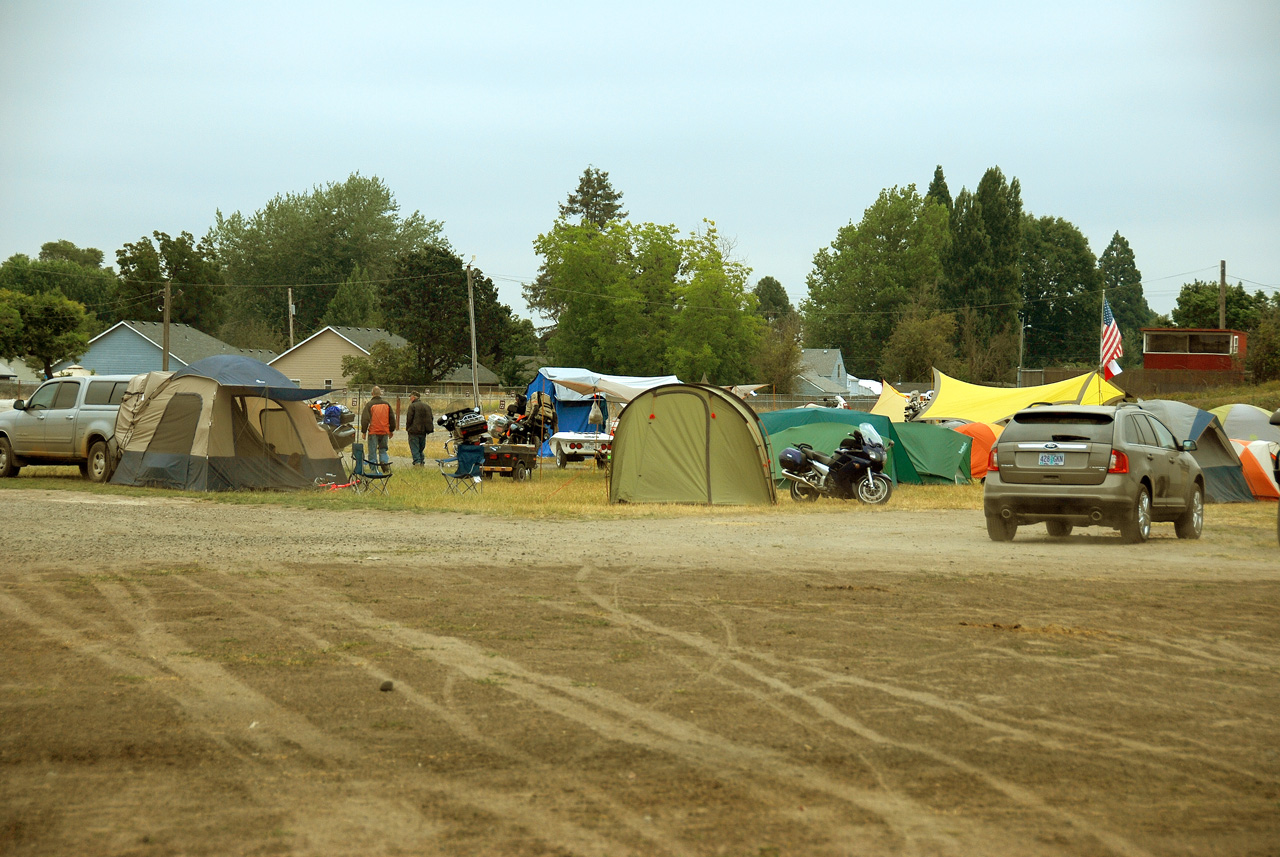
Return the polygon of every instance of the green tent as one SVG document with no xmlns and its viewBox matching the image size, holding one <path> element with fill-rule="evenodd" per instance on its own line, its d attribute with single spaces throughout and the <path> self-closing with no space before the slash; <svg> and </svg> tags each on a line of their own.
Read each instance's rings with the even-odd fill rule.
<svg viewBox="0 0 1280 857">
<path fill-rule="evenodd" d="M 758 418 L 768 437 L 769 443 L 775 454 L 770 458 L 771 476 L 778 486 L 785 481 L 776 459 L 776 454 L 798 442 L 807 443 L 818 451 L 828 454 L 838 446 L 839 442 L 862 423 L 870 423 L 884 439 L 894 443 L 887 451 L 887 461 L 884 473 L 893 481 L 919 484 L 921 480 L 908 456 L 899 449 L 900 441 L 894 424 L 886 417 L 859 411 L 837 408 L 795 408 L 761 413 Z"/>
<path fill-rule="evenodd" d="M 610 502 L 645 502 L 731 505 L 776 503 L 775 485 L 769 477 L 770 453 L 755 412 L 735 396 L 713 385 L 669 384 L 650 388 L 634 398 L 621 413 L 613 441 L 609 479 Z"/>
<path fill-rule="evenodd" d="M 967 484 L 971 482 L 971 450 L 973 438 L 950 429 L 922 422 L 902 422 L 893 424 L 904 448 L 923 484 Z"/>
<path fill-rule="evenodd" d="M 761 413 L 760 422 L 767 432 L 770 445 L 776 453 L 799 442 L 807 443 L 820 452 L 831 453 L 845 436 L 863 423 L 870 423 L 885 440 L 892 441 L 884 473 L 896 482 L 913 484 L 954 483 L 969 483 L 970 454 L 972 439 L 955 431 L 921 423 L 895 423 L 883 416 L 854 410 L 835 408 L 798 408 Z M 775 457 L 771 462 L 771 475 L 779 486 L 784 481 Z"/>
</svg>

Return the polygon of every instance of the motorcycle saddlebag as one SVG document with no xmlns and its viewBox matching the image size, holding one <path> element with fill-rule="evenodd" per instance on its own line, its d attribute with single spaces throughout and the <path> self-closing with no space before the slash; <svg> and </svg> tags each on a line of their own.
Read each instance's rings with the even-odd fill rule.
<svg viewBox="0 0 1280 857">
<path fill-rule="evenodd" d="M 803 473 L 811 469 L 810 464 L 802 452 L 794 447 L 787 447 L 779 455 L 779 463 L 783 470 L 794 473 Z"/>
</svg>

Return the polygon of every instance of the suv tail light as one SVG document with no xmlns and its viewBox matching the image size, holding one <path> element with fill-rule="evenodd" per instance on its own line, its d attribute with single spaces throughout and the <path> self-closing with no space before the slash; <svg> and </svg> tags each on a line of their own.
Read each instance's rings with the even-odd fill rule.
<svg viewBox="0 0 1280 857">
<path fill-rule="evenodd" d="M 990 449 L 988 461 L 988 471 L 999 471 L 997 456 L 997 449 L 994 444 Z"/>
<path fill-rule="evenodd" d="M 1127 455 L 1123 452 L 1112 450 L 1108 469 L 1108 473 L 1115 474 L 1127 474 L 1129 471 L 1129 463 Z"/>
</svg>

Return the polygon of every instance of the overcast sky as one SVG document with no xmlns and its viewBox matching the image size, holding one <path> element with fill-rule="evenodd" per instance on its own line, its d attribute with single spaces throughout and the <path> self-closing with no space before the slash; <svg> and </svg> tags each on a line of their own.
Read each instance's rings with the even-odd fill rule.
<svg viewBox="0 0 1280 857">
<path fill-rule="evenodd" d="M 941 163 L 953 196 L 994 165 L 1020 180 L 1025 211 L 1071 220 L 1100 254 L 1117 231 L 1131 242 L 1151 307 L 1168 313 L 1183 281 L 1217 280 L 1219 260 L 1226 260 L 1229 281 L 1273 293 L 1280 284 L 1280 3 L 753 3 L 566 3 L 76 2 L 0 0 L 0 260 L 61 238 L 103 250 L 112 265 L 116 249 L 156 230 L 204 235 L 217 212 L 253 214 L 274 196 L 346 179 L 353 171 L 384 179 L 405 212 L 440 220 L 455 250 L 497 281 L 503 301 L 528 316 L 519 285 L 534 278 L 540 261 L 531 248 L 589 164 L 607 171 L 633 221 L 669 222 L 688 232 L 711 218 L 758 278 L 771 274 L 800 302 L 814 253 L 866 210 L 882 188 L 915 183 L 922 194 Z"/>
</svg>

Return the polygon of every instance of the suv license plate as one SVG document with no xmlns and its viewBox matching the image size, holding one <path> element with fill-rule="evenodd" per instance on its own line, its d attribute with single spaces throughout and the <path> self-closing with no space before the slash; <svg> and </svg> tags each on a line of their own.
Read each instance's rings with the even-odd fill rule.
<svg viewBox="0 0 1280 857">
<path fill-rule="evenodd" d="M 1065 462 L 1065 453 L 1059 452 L 1043 452 L 1039 454 L 1039 466 L 1064 466 Z"/>
</svg>

